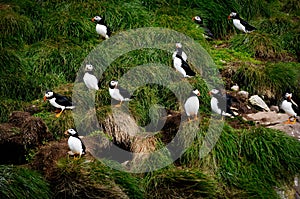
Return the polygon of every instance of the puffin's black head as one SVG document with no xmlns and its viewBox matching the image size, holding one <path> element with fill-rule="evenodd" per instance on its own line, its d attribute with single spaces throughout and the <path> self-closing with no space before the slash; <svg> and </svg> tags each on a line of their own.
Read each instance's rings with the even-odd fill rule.
<svg viewBox="0 0 300 199">
<path fill-rule="evenodd" d="M 220 94 L 220 91 L 217 89 L 212 89 L 209 93 L 210 96 L 212 96 Z"/>
<path fill-rule="evenodd" d="M 92 22 L 100 23 L 101 22 L 103 18 L 99 16 L 94 16 L 96 17 L 92 18 Z"/>
<path fill-rule="evenodd" d="M 229 16 L 228 15 L 228 19 L 239 19 L 240 18 L 238 13 L 234 12 L 231 12 Z"/>
<path fill-rule="evenodd" d="M 89 64 L 86 64 L 85 69 L 85 71 L 93 71 L 93 65 Z"/>
<path fill-rule="evenodd" d="M 67 135 L 71 136 L 78 137 L 78 132 L 77 134 L 76 130 L 72 129 L 68 129 L 67 132 L 66 130 L 64 134 Z"/>
<path fill-rule="evenodd" d="M 289 100 L 292 98 L 292 93 L 286 93 L 285 96 L 286 99 Z"/>
<path fill-rule="evenodd" d="M 47 90 L 45 93 L 44 98 L 43 98 L 45 102 L 47 99 L 52 99 L 50 98 L 54 97 L 54 92 L 50 90 Z"/>
<path fill-rule="evenodd" d="M 196 22 L 198 24 L 203 24 L 203 21 L 200 16 L 196 16 L 191 19 Z"/>
<path fill-rule="evenodd" d="M 112 90 L 113 89 L 117 87 L 118 83 L 118 81 L 112 80 L 111 82 L 110 80 L 109 86 Z"/>
<path fill-rule="evenodd" d="M 200 96 L 200 93 L 198 89 L 193 89 L 192 93 L 197 96 Z"/>
<path fill-rule="evenodd" d="M 177 44 L 176 42 L 176 49 L 181 49 L 182 48 L 182 44 L 178 42 Z"/>
</svg>

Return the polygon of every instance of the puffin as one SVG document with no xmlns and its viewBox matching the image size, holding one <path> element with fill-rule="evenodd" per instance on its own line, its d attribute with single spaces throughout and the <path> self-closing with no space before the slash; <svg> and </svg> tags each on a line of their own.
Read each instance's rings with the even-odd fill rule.
<svg viewBox="0 0 300 199">
<path fill-rule="evenodd" d="M 185 61 L 184 60 L 181 56 L 177 54 L 173 54 L 173 65 L 176 71 L 178 71 L 182 74 L 184 78 L 188 77 L 192 77 L 196 75 L 196 73 L 190 68 L 189 64 Z"/>
<path fill-rule="evenodd" d="M 255 27 L 251 25 L 247 22 L 240 18 L 239 14 L 235 12 L 231 12 L 229 16 L 228 15 L 228 20 L 233 19 L 233 23 L 235 27 L 241 31 L 243 31 L 245 33 L 249 33 L 257 29 Z"/>
<path fill-rule="evenodd" d="M 214 39 L 214 35 L 213 34 L 210 30 L 206 25 L 204 25 L 203 21 L 200 16 L 195 16 L 191 19 L 194 21 L 204 30 L 204 35 L 203 33 L 204 38 L 208 40 L 212 40 Z"/>
<path fill-rule="evenodd" d="M 75 107 L 69 99 L 65 96 L 63 96 L 50 90 L 47 90 L 45 93 L 43 100 L 46 101 L 48 100 L 52 106 L 53 106 L 58 109 L 57 110 L 56 112 L 60 112 L 56 114 L 56 117 L 60 117 L 60 116 L 65 109 L 74 109 Z M 62 110 L 59 110 L 60 109 Z"/>
<path fill-rule="evenodd" d="M 182 50 L 182 44 L 180 43 L 176 43 L 176 49 L 174 53 L 173 54 L 172 58 L 175 59 L 173 58 L 177 55 L 181 56 L 184 61 L 187 61 L 187 57 L 186 53 Z"/>
<path fill-rule="evenodd" d="M 129 92 L 125 89 L 120 86 L 119 87 L 118 81 L 114 80 L 111 80 L 109 84 L 109 93 L 112 99 L 119 101 L 119 104 L 115 105 L 118 106 L 116 107 L 121 106 L 122 102 L 126 101 L 130 101 L 132 98 Z"/>
<path fill-rule="evenodd" d="M 111 32 L 109 28 L 104 21 L 104 18 L 99 16 L 96 16 L 92 18 L 92 22 L 95 22 L 97 24 L 96 27 L 96 32 L 100 35 L 106 39 L 109 39 L 110 35 L 111 37 Z"/>
<path fill-rule="evenodd" d="M 83 77 L 83 80 L 86 86 L 89 90 L 99 90 L 98 84 L 98 80 L 94 74 L 93 73 L 93 65 L 89 64 L 86 64 L 85 69 L 85 73 Z"/>
<path fill-rule="evenodd" d="M 190 121 L 190 117 L 193 116 L 194 116 L 194 119 L 197 120 L 197 116 L 199 108 L 199 101 L 198 96 L 200 96 L 200 91 L 199 93 L 198 89 L 193 89 L 191 92 L 184 105 L 184 107 L 186 114 L 188 117 L 188 121 Z"/>
<path fill-rule="evenodd" d="M 292 93 L 287 93 L 285 94 L 285 98 L 282 102 L 280 106 L 281 109 L 285 111 L 285 113 L 289 115 L 289 117 L 285 124 L 295 124 L 296 122 L 297 112 L 299 109 L 298 105 L 292 100 Z M 291 122 L 291 118 L 295 118 L 292 120 Z"/>
<path fill-rule="evenodd" d="M 78 133 L 73 129 L 68 129 L 64 134 L 69 136 L 68 141 L 68 145 L 72 153 L 72 156 L 73 154 L 75 159 L 75 155 L 79 155 L 79 159 L 82 155 L 85 155 L 86 153 L 86 148 L 83 142 L 80 138 Z"/>
<path fill-rule="evenodd" d="M 232 101 L 232 96 L 225 94 L 221 93 L 221 91 L 217 89 L 212 89 L 209 93 L 210 97 L 211 95 L 211 100 L 210 102 L 212 111 L 222 116 L 225 116 L 233 118 L 235 114 L 234 114 L 230 108 Z"/>
</svg>

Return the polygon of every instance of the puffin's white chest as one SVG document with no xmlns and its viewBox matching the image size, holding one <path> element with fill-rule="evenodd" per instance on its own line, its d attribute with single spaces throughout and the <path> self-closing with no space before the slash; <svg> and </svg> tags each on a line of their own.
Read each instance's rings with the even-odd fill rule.
<svg viewBox="0 0 300 199">
<path fill-rule="evenodd" d="M 292 103 L 287 101 L 288 100 L 284 100 L 281 105 L 281 109 L 285 111 L 289 116 L 295 116 L 297 115 L 295 111 L 294 111 L 292 107 Z"/>
<path fill-rule="evenodd" d="M 109 93 L 112 98 L 118 101 L 123 101 L 124 99 L 124 98 L 120 93 L 119 89 L 113 89 L 109 88 Z"/>
<path fill-rule="evenodd" d="M 96 32 L 102 36 L 105 37 L 107 37 L 107 27 L 105 25 L 97 24 L 96 27 Z"/>
<path fill-rule="evenodd" d="M 192 96 L 188 98 L 185 103 L 184 106 L 187 116 L 196 115 L 197 115 L 199 108 L 199 100 L 197 96 Z"/>
<path fill-rule="evenodd" d="M 78 154 L 82 155 L 83 151 L 83 149 L 82 145 L 81 140 L 75 137 L 71 136 L 70 136 L 68 140 L 68 145 L 70 149 L 74 154 Z"/>
<path fill-rule="evenodd" d="M 233 19 L 233 23 L 236 28 L 244 32 L 246 32 L 245 26 L 244 26 L 241 24 L 239 19 Z"/>
<path fill-rule="evenodd" d="M 61 109 L 65 107 L 63 106 L 62 106 L 56 103 L 56 98 L 55 97 L 49 100 L 50 104 L 56 108 L 57 108 Z"/>
<path fill-rule="evenodd" d="M 213 97 L 211 99 L 211 107 L 212 111 L 218 114 L 221 114 L 221 110 L 218 106 L 218 102 L 217 98 Z"/>
<path fill-rule="evenodd" d="M 88 87 L 86 88 L 92 89 L 99 90 L 98 84 L 98 80 L 97 79 L 94 75 L 87 73 L 86 72 L 83 78 L 83 80 L 85 84 Z"/>
<path fill-rule="evenodd" d="M 173 61 L 174 68 L 178 71 L 185 77 L 187 76 L 186 73 L 186 71 L 180 66 L 182 66 L 182 62 L 181 59 L 180 59 L 176 57 L 175 57 Z"/>
</svg>

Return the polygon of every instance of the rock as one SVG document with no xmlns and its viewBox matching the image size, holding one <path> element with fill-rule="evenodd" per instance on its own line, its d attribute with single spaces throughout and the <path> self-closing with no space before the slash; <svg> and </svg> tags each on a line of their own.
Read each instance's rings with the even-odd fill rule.
<svg viewBox="0 0 300 199">
<path fill-rule="evenodd" d="M 244 90 L 240 91 L 236 94 L 240 97 L 240 98 L 245 100 L 249 98 L 249 93 L 246 91 L 242 91 Z"/>
<path fill-rule="evenodd" d="M 258 96 L 258 95 L 254 95 L 250 97 L 249 100 L 249 101 L 252 105 L 257 106 L 263 109 L 263 110 L 270 111 L 269 107 L 267 105 L 263 100 L 263 99 Z"/>
<path fill-rule="evenodd" d="M 282 123 L 288 119 L 290 117 L 286 114 L 273 112 L 256 112 L 258 113 L 248 114 L 245 117 L 245 118 L 250 121 L 254 121 L 259 124 L 264 125 L 272 125 L 280 123 Z"/>
<path fill-rule="evenodd" d="M 234 91 L 239 91 L 239 86 L 236 84 L 234 85 L 230 88 Z"/>
<path fill-rule="evenodd" d="M 277 106 L 272 105 L 270 108 L 270 111 L 275 111 L 277 114 L 279 111 L 279 107 Z"/>
<path fill-rule="evenodd" d="M 284 122 L 288 120 L 289 116 L 287 114 L 283 113 L 277 113 L 273 111 L 271 112 L 260 112 L 252 114 L 246 114 L 244 118 L 249 121 L 253 121 L 261 125 L 266 126 L 269 128 L 276 129 L 284 132 L 293 137 L 294 137 L 300 141 L 300 123 L 298 122 L 294 124 L 284 124 Z"/>
</svg>

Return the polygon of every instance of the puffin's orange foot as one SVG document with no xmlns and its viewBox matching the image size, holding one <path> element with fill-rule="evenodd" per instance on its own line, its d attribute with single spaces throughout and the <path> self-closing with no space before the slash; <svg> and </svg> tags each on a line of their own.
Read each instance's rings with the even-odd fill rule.
<svg viewBox="0 0 300 199">
<path fill-rule="evenodd" d="M 61 110 L 60 109 L 56 109 L 55 112 L 55 113 L 59 113 Z"/>
<path fill-rule="evenodd" d="M 60 117 L 63 111 L 62 111 L 57 114 L 56 115 L 57 118 Z"/>
<path fill-rule="evenodd" d="M 296 119 L 295 118 L 292 122 L 289 118 L 286 122 L 283 123 L 286 124 L 295 124 L 296 123 Z"/>
</svg>

